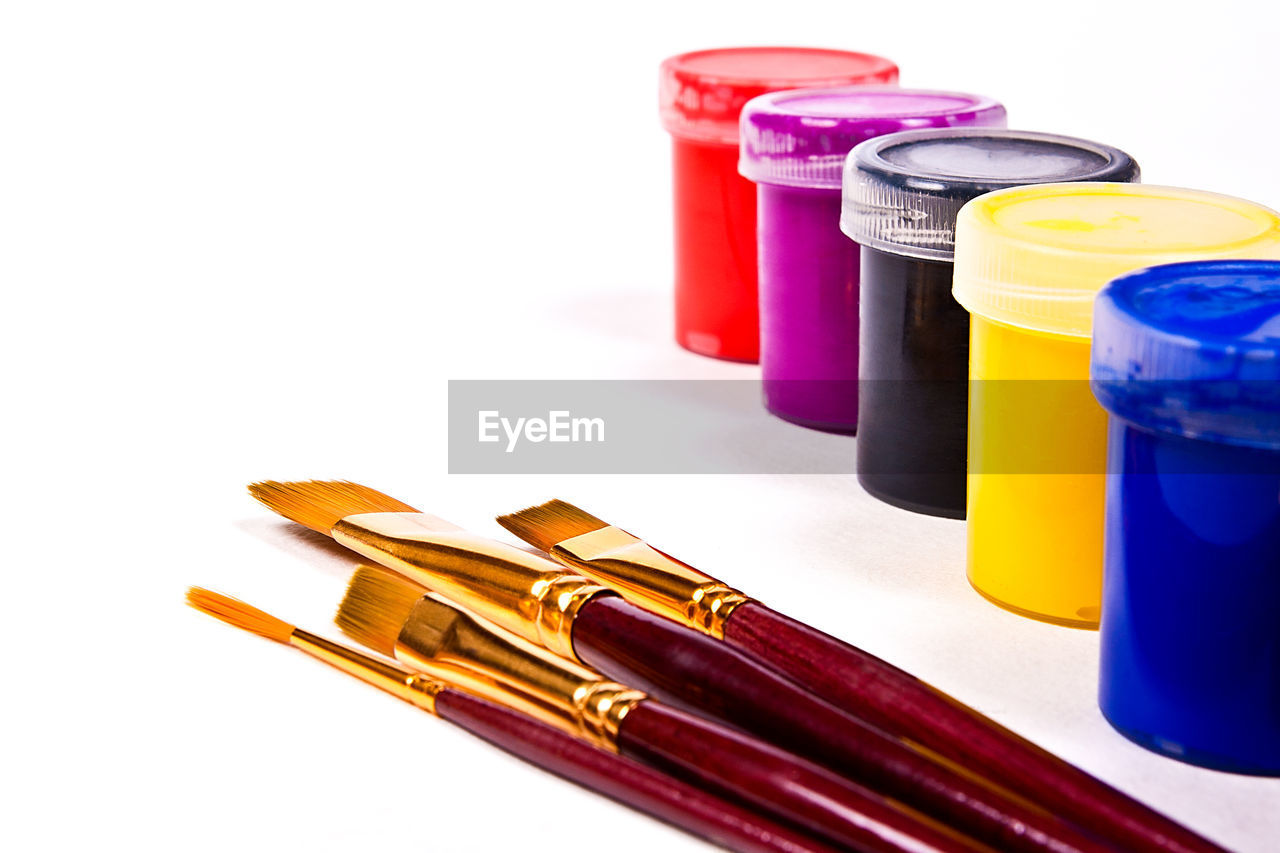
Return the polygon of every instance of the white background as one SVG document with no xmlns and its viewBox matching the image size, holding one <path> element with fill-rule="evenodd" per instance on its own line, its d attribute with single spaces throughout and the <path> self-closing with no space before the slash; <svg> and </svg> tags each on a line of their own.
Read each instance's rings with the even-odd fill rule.
<svg viewBox="0 0 1280 853">
<path fill-rule="evenodd" d="M 5 576 L 4 847 L 38 849 L 564 850 L 607 832 L 613 849 L 700 850 L 701 843 L 523 765 L 455 729 L 288 650 L 230 629 L 183 606 L 184 586 L 203 583 L 325 632 L 350 563 L 257 507 L 243 490 L 255 478 L 353 478 L 480 531 L 502 535 L 490 516 L 558 495 L 625 526 L 784 610 L 881 654 L 1196 828 L 1243 851 L 1280 845 L 1280 783 L 1199 770 L 1143 752 L 1108 729 L 1094 706 L 1097 636 L 1023 620 L 985 604 L 964 582 L 962 524 L 912 515 L 870 500 L 851 477 L 448 477 L 444 398 L 447 378 L 749 377 L 754 369 L 689 356 L 671 343 L 668 141 L 656 124 L 656 64 L 672 52 L 742 43 L 812 44 L 882 53 L 901 64 L 903 84 L 976 91 L 1003 99 L 1014 127 L 1069 133 L 1125 147 L 1141 161 L 1146 181 L 1213 189 L 1280 207 L 1277 12 L 1265 3 L 1129 4 L 774 2 L 606 4 L 243 2 L 6 3 L 0 18 L 2 344 L 5 358 Z"/>
</svg>

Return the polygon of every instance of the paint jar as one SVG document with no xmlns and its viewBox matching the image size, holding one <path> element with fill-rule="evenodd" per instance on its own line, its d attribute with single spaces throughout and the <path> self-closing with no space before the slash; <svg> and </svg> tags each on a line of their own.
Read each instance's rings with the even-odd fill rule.
<svg viewBox="0 0 1280 853">
<path fill-rule="evenodd" d="M 957 218 L 953 295 L 971 314 L 967 517 L 968 577 L 975 589 L 995 603 L 1020 614 L 1067 626 L 1095 628 L 1100 613 L 1106 418 L 1088 386 L 1093 299 L 1104 284 L 1123 273 L 1151 265 L 1182 260 L 1225 258 L 1280 258 L 1280 218 L 1270 210 L 1243 200 L 1191 190 L 1118 183 L 1054 183 L 1000 190 L 967 202 Z"/>
<path fill-rule="evenodd" d="M 836 50 L 778 47 L 746 47 L 697 51 L 668 58 L 660 67 L 660 112 L 662 125 L 672 136 L 675 244 L 675 318 L 677 342 L 684 348 L 703 355 L 746 362 L 758 361 L 759 327 L 756 262 L 755 186 L 738 174 L 738 121 L 741 108 L 751 98 L 772 91 L 810 86 L 896 83 L 899 69 L 889 60 L 870 55 Z"/>
<path fill-rule="evenodd" d="M 1003 127 L 1005 108 L 989 98 L 961 93 L 879 87 L 847 87 L 839 89 L 806 89 L 765 94 L 742 108 L 740 172 L 757 186 L 761 359 L 765 405 L 772 413 L 791 422 L 831 432 L 853 433 L 857 426 L 858 393 L 859 249 L 840 232 L 841 182 L 845 157 L 854 146 L 870 138 L 905 129 L 928 127 Z"/>
<path fill-rule="evenodd" d="M 1103 289 L 1096 301 L 1092 361 L 1092 389 L 1110 416 L 1101 641 L 1100 706 L 1106 718 L 1123 734 L 1149 749 L 1195 764 L 1236 772 L 1280 776 L 1280 262 L 1210 261 L 1154 267 L 1119 278 Z"/>
<path fill-rule="evenodd" d="M 1132 158 L 1118 149 L 1075 138 L 1013 130 L 941 129 L 897 133 L 864 142 L 850 153 L 844 171 L 841 230 L 861 246 L 861 265 L 858 434 L 856 468 L 860 484 L 875 497 L 901 508 L 942 517 L 965 518 L 969 315 L 951 296 L 956 216 L 964 203 L 987 192 L 1025 184 L 1070 181 L 1137 182 L 1140 171 Z"/>
</svg>

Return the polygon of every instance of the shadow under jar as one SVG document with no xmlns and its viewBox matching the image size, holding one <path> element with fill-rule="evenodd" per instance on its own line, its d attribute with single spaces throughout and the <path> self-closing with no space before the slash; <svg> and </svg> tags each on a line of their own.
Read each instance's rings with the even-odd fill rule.
<svg viewBox="0 0 1280 853">
<path fill-rule="evenodd" d="M 1071 137 L 1004 129 L 943 129 L 900 132 L 864 142 L 852 151 L 845 163 L 841 230 L 861 248 L 861 294 L 856 473 L 865 490 L 886 503 L 920 513 L 957 519 L 965 518 L 970 316 L 951 294 L 956 216 L 966 201 L 998 189 L 1027 184 L 1069 181 L 1137 182 L 1140 169 L 1131 157 L 1118 149 Z"/>
</svg>

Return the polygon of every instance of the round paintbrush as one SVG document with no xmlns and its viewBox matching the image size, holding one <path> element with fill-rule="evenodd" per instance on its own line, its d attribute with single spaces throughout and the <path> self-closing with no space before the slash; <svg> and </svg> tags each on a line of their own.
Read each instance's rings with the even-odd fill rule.
<svg viewBox="0 0 1280 853">
<path fill-rule="evenodd" d="M 525 761 L 728 849 L 765 853 L 836 853 L 832 847 L 630 759 L 596 747 L 530 717 L 418 674 L 404 667 L 324 639 L 228 596 L 193 587 L 186 598 L 190 605 L 229 624 L 295 648 L 455 724 Z"/>
</svg>

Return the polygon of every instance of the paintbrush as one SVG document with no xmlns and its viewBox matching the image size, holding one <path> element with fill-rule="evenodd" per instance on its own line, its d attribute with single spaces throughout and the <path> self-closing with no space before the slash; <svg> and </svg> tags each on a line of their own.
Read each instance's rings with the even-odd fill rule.
<svg viewBox="0 0 1280 853">
<path fill-rule="evenodd" d="M 559 726 L 606 749 L 643 762 L 715 794 L 738 801 L 780 821 L 802 827 L 832 843 L 858 850 L 978 850 L 985 849 L 824 769 L 727 727 L 667 706 L 518 637 L 445 601 L 442 597 L 385 569 L 362 566 L 355 572 L 335 619 L 341 629 L 359 642 L 429 676 L 444 678 L 478 694 L 506 701 L 514 693 L 545 722 Z"/>
<path fill-rule="evenodd" d="M 564 565 L 614 589 L 633 602 L 720 639 L 777 669 L 813 692 L 853 712 L 887 732 L 919 744 L 961 765 L 976 770 L 988 768 L 1003 784 L 1130 850 L 1148 849 L 1181 853 L 1223 853 L 1219 846 L 1001 726 L 989 718 L 883 660 L 783 614 L 562 500 L 553 501 L 497 518 L 498 523 L 524 541 L 544 551 Z M 715 620 L 688 618 L 696 601 L 705 596 L 708 589 L 725 602 Z"/>
<path fill-rule="evenodd" d="M 295 483 L 262 482 L 249 487 L 253 495 L 276 511 L 437 592 L 510 631 L 665 701 L 701 711 L 829 768 L 877 792 L 900 801 L 985 843 L 1017 851 L 1097 851 L 1108 849 L 1090 835 L 1015 795 L 880 731 L 804 689 L 790 679 L 732 647 L 648 611 L 549 560 L 507 544 L 471 534 L 437 517 L 415 512 L 407 504 L 355 483 L 310 481 Z M 695 621 L 717 621 L 728 600 L 710 586 L 690 605 Z"/>
<path fill-rule="evenodd" d="M 234 626 L 297 649 L 454 724 L 532 764 L 725 848 L 763 853 L 835 853 L 836 849 L 628 758 L 603 750 L 525 715 L 450 686 L 445 680 L 428 678 L 409 669 L 309 633 L 238 600 L 193 586 L 187 593 L 187 602 L 197 609 Z"/>
</svg>

